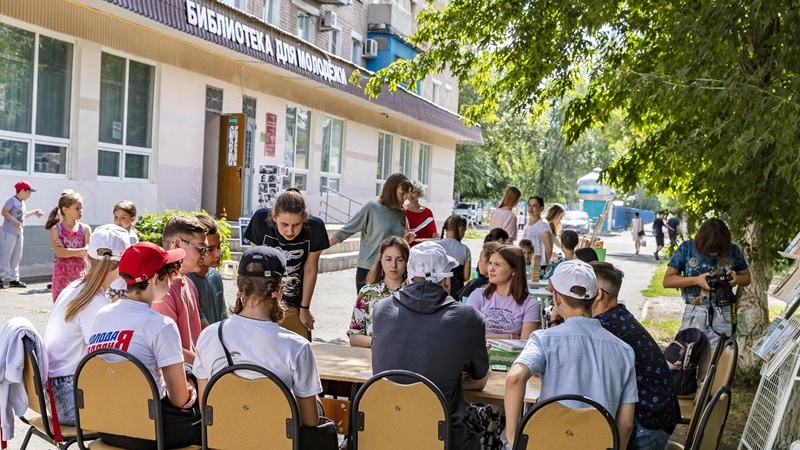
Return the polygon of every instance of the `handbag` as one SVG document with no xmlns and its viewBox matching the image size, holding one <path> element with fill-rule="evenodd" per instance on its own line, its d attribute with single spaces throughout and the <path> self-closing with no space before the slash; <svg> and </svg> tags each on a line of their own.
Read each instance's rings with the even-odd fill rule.
<svg viewBox="0 0 800 450">
<path fill-rule="evenodd" d="M 336 427 L 333 421 L 325 417 L 320 417 L 317 427 L 299 427 L 299 447 L 304 450 L 338 450 L 338 439 Z M 224 341 L 222 332 L 225 319 L 220 322 L 218 329 L 218 337 L 222 346 L 229 366 L 234 365 L 232 357 Z"/>
<path fill-rule="evenodd" d="M 641 230 L 636 234 L 641 237 L 644 236 L 645 236 L 645 231 L 643 230 Z"/>
</svg>

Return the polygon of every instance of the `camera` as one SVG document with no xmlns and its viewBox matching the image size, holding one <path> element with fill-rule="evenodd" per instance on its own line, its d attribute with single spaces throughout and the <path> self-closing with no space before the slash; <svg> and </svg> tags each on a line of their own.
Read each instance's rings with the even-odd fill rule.
<svg viewBox="0 0 800 450">
<path fill-rule="evenodd" d="M 710 275 L 705 279 L 710 289 L 709 298 L 711 305 L 719 307 L 728 306 L 735 302 L 735 297 L 730 282 L 734 277 L 725 271 L 721 271 Z"/>
<path fill-rule="evenodd" d="M 716 273 L 711 275 L 706 278 L 706 281 L 709 287 L 713 290 L 717 289 L 721 287 L 728 287 L 730 286 L 729 282 L 733 279 L 732 275 L 731 275 L 726 272 Z"/>
</svg>

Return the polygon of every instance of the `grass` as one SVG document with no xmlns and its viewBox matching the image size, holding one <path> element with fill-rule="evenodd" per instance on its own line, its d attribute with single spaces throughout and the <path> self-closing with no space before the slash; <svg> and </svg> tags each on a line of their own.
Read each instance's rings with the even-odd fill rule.
<svg viewBox="0 0 800 450">
<path fill-rule="evenodd" d="M 681 318 L 663 319 L 655 319 L 648 317 L 641 321 L 642 326 L 647 330 L 658 343 L 665 345 L 674 340 L 674 338 L 681 324 Z"/>
<path fill-rule="evenodd" d="M 648 298 L 659 297 L 680 297 L 680 290 L 673 288 L 663 288 L 662 283 L 667 266 L 666 261 L 661 261 L 651 280 L 649 285 L 646 289 L 642 291 L 643 296 Z"/>
<path fill-rule="evenodd" d="M 483 240 L 488 233 L 486 230 L 468 229 L 467 229 L 464 236 L 465 239 L 478 239 Z"/>
</svg>

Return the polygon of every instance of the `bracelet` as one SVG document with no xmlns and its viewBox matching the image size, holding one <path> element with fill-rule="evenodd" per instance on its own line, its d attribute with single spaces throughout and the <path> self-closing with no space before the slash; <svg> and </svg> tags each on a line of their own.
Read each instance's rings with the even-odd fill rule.
<svg viewBox="0 0 800 450">
<path fill-rule="evenodd" d="M 310 306 L 304 306 L 300 305 L 299 308 L 302 309 L 310 310 Z"/>
</svg>

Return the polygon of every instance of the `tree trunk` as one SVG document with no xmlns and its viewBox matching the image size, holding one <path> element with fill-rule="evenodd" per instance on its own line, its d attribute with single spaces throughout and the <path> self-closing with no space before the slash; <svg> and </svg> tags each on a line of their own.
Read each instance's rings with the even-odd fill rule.
<svg viewBox="0 0 800 450">
<path fill-rule="evenodd" d="M 739 357 L 738 366 L 741 371 L 755 370 L 759 358 L 748 349 L 753 348 L 755 342 L 760 336 L 768 321 L 768 305 L 766 292 L 769 288 L 773 273 L 770 263 L 764 258 L 759 256 L 759 250 L 763 248 L 763 227 L 760 222 L 753 222 L 747 228 L 745 234 L 745 240 L 753 258 L 748 262 L 751 275 L 751 284 L 739 291 L 738 308 L 738 319 L 737 332 L 739 348 Z"/>
</svg>

